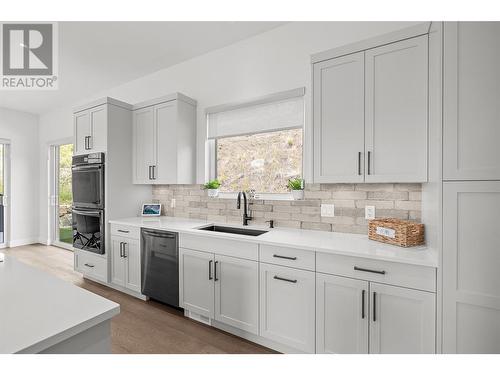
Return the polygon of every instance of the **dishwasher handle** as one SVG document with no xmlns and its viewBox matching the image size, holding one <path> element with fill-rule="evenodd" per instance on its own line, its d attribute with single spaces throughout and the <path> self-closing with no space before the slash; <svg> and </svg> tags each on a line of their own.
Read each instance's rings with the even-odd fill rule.
<svg viewBox="0 0 500 375">
<path fill-rule="evenodd" d="M 159 238 L 175 239 L 176 238 L 176 234 L 168 233 L 165 232 L 165 233 L 160 232 L 143 230 L 143 234 L 147 235 L 148 236 Z"/>
</svg>

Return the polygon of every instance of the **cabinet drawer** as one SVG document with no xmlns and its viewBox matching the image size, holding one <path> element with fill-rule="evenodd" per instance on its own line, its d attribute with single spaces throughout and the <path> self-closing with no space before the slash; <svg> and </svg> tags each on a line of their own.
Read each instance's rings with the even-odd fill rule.
<svg viewBox="0 0 500 375">
<path fill-rule="evenodd" d="M 107 283 L 107 263 L 106 258 L 84 251 L 75 249 L 74 254 L 74 262 L 75 270 L 82 273 L 84 276 L 88 276 Z"/>
<path fill-rule="evenodd" d="M 315 252 L 291 248 L 266 245 L 260 245 L 260 261 L 267 263 L 291 267 L 313 271 L 315 270 Z"/>
<path fill-rule="evenodd" d="M 129 226 L 118 224 L 111 224 L 111 235 L 113 236 L 117 236 L 134 239 L 139 240 L 140 238 L 140 229 L 139 227 Z"/>
<path fill-rule="evenodd" d="M 217 238 L 213 236 L 193 235 L 180 234 L 179 239 L 179 246 L 183 248 L 202 251 L 239 258 L 247 259 L 251 260 L 258 261 L 258 244 L 230 239 L 221 238 Z"/>
<path fill-rule="evenodd" d="M 418 289 L 432 292 L 436 292 L 436 268 L 421 266 L 356 257 L 321 253 L 316 253 L 316 268 L 317 272 L 343 276 L 394 285 Z"/>
</svg>

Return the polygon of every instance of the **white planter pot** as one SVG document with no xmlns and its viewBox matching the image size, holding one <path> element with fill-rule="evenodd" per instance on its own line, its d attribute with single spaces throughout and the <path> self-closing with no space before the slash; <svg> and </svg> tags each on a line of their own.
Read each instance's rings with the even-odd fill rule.
<svg viewBox="0 0 500 375">
<path fill-rule="evenodd" d="M 219 192 L 219 189 L 207 189 L 208 198 L 209 197 L 214 198 L 218 196 Z"/>
<path fill-rule="evenodd" d="M 300 200 L 304 199 L 304 190 L 291 190 L 294 200 Z"/>
</svg>

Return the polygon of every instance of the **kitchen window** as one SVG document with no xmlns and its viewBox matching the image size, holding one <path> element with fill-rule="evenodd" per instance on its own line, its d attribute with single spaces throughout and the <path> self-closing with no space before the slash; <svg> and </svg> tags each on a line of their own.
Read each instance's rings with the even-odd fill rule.
<svg viewBox="0 0 500 375">
<path fill-rule="evenodd" d="M 207 110 L 208 128 L 208 136 L 211 154 L 210 161 L 210 179 L 217 178 L 221 183 L 221 197 L 232 198 L 237 191 L 255 191 L 257 198 L 278 199 L 291 199 L 287 186 L 288 179 L 302 177 L 303 162 L 304 88 L 271 95 L 244 103 L 214 107 Z"/>
</svg>

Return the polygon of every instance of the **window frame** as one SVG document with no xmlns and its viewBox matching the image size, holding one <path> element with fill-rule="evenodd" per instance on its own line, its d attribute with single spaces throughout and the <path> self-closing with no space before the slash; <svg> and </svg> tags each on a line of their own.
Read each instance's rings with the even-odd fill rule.
<svg viewBox="0 0 500 375">
<path fill-rule="evenodd" d="M 217 178 L 217 144 L 218 138 L 216 139 L 208 140 L 209 144 L 209 172 L 210 170 L 209 176 L 210 180 Z M 283 193 L 273 193 L 257 192 L 253 198 L 257 200 L 280 200 L 289 201 L 294 200 L 293 196 L 291 192 Z M 233 136 L 233 137 L 244 136 L 248 136 L 295 129 L 302 129 L 302 142 L 301 173 L 302 177 L 304 173 L 304 160 L 305 126 L 300 127 L 293 127 L 267 132 L 252 132 Z M 238 194 L 237 190 L 236 192 L 219 192 L 218 198 L 225 199 L 236 199 Z M 226 138 L 232 138 L 230 137 L 223 137 Z"/>
</svg>

